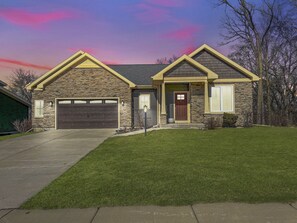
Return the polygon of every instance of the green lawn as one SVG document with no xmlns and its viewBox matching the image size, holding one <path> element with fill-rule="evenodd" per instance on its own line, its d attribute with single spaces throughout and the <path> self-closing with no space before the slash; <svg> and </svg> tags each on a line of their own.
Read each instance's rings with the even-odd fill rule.
<svg viewBox="0 0 297 223">
<path fill-rule="evenodd" d="M 0 136 L 0 141 L 1 141 L 14 138 L 27 135 L 32 134 L 31 132 L 27 133 L 21 133 L 8 135 Z"/>
<path fill-rule="evenodd" d="M 288 202 L 297 200 L 297 128 L 280 128 L 258 127 L 260 128 L 236 129 L 219 129 L 210 131 L 188 130 L 162 130 L 150 132 L 146 138 L 143 134 L 134 136 L 110 138 L 93 151 L 67 172 L 22 206 L 24 208 L 57 208 L 132 205 L 185 205 L 208 202 Z"/>
</svg>

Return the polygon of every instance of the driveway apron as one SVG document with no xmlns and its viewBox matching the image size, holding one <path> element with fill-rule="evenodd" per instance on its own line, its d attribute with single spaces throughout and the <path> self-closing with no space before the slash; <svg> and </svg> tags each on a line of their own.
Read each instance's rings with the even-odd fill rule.
<svg viewBox="0 0 297 223">
<path fill-rule="evenodd" d="M 13 208 L 18 208 L 21 204 L 34 195 L 63 173 L 106 139 L 114 134 L 114 129 L 97 129 L 95 130 L 52 130 L 7 140 L 0 141 L 0 209 Z"/>
</svg>

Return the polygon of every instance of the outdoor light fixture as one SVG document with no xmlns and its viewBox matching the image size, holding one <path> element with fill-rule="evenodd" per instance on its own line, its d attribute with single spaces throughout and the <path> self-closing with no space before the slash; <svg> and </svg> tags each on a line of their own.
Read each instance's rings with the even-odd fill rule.
<svg viewBox="0 0 297 223">
<path fill-rule="evenodd" d="M 144 105 L 144 112 L 147 113 L 147 107 L 148 109 L 147 105 Z"/>
<path fill-rule="evenodd" d="M 145 123 L 144 125 L 145 129 L 145 137 L 147 133 L 147 107 L 148 109 L 147 105 L 144 105 L 144 109 L 143 107 L 144 111 L 144 117 L 145 121 L 144 119 Z"/>
<path fill-rule="evenodd" d="M 50 101 L 49 104 L 50 107 L 53 107 L 53 101 Z"/>
<path fill-rule="evenodd" d="M 124 101 L 122 99 L 121 104 L 123 107 L 124 105 Z"/>
</svg>

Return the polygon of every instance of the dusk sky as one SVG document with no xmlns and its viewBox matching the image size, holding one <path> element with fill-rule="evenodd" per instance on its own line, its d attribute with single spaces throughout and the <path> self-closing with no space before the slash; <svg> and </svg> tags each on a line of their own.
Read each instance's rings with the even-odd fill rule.
<svg viewBox="0 0 297 223">
<path fill-rule="evenodd" d="M 112 64 L 155 63 L 157 58 L 175 55 L 179 56 L 185 53 L 189 53 L 203 43 L 207 43 L 226 54 L 228 48 L 217 47 L 221 40 L 220 31 L 220 22 L 225 9 L 215 7 L 216 0 L 111 0 L 107 1 L 99 0 L 52 0 L 48 1 L 24 0 L 0 0 L 0 41 L 1 45 L 0 54 L 0 79 L 6 81 L 14 69 L 21 68 L 34 71 L 38 74 L 42 74 L 79 50 L 86 51 L 103 62 Z"/>
</svg>

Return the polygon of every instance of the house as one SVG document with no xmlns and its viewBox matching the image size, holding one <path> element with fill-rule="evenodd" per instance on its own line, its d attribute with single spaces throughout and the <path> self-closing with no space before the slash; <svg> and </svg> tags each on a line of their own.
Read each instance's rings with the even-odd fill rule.
<svg viewBox="0 0 297 223">
<path fill-rule="evenodd" d="M 190 54 L 182 56 L 170 65 L 148 64 L 122 65 L 106 65 L 87 53 L 80 51 L 75 54 L 27 86 L 27 89 L 33 92 L 33 128 L 73 129 L 96 128 L 113 128 L 141 126 L 143 121 L 143 108 L 146 104 L 148 108 L 148 126 L 165 125 L 169 123 L 206 123 L 210 117 L 215 117 L 220 121 L 224 112 L 238 114 L 237 126 L 243 126 L 246 114 L 252 111 L 252 83 L 258 81 L 259 77 L 242 67 L 207 45 L 203 45 Z"/>
<path fill-rule="evenodd" d="M 29 111 L 30 105 L 29 103 L 17 95 L 6 89 L 5 86 L 7 86 L 5 82 L 0 81 L 0 134 L 4 134 L 8 133 L 15 132 L 15 130 L 12 123 L 17 120 L 22 120 L 28 118 Z"/>
</svg>

